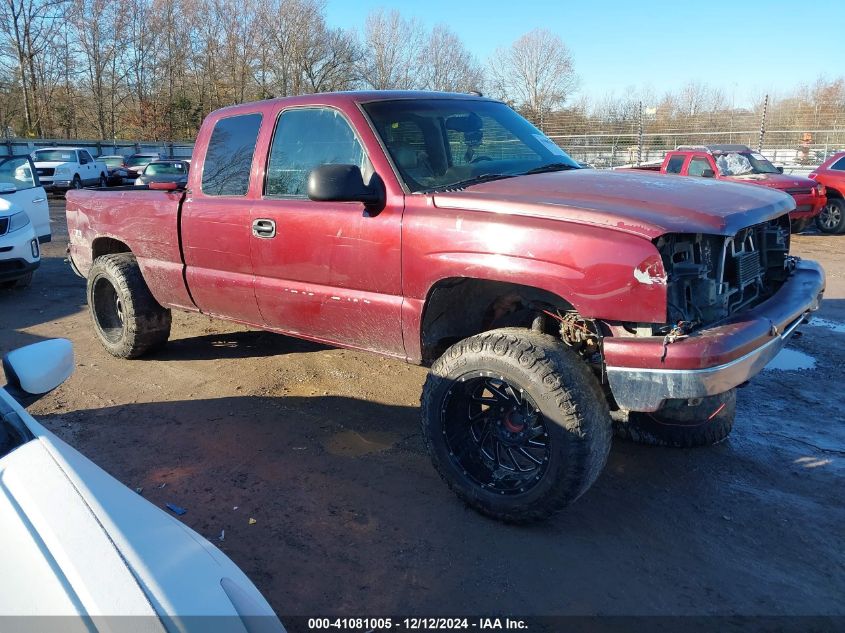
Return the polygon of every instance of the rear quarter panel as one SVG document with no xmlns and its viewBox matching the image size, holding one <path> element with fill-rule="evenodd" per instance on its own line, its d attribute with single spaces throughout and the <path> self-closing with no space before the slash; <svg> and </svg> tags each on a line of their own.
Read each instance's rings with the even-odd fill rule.
<svg viewBox="0 0 845 633">
<path fill-rule="evenodd" d="M 156 300 L 163 305 L 196 311 L 183 280 L 183 266 L 179 240 L 179 210 L 182 193 L 150 190 L 128 190 L 100 191 L 79 190 L 68 192 L 66 210 L 69 238 L 69 254 L 80 273 L 86 276 L 93 262 L 93 254 L 99 239 L 110 238 L 123 243 L 136 257 L 146 282 Z"/>
</svg>

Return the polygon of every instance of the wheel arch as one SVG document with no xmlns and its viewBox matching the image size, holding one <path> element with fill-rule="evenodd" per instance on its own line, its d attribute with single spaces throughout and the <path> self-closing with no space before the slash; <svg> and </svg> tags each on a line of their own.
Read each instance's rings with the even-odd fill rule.
<svg viewBox="0 0 845 633">
<path fill-rule="evenodd" d="M 124 242 L 115 238 L 107 236 L 102 236 L 94 239 L 91 246 L 92 254 L 91 258 L 92 262 L 101 256 L 109 254 L 122 253 L 132 253 L 131 248 Z"/>
<path fill-rule="evenodd" d="M 531 327 L 534 318 L 542 313 L 542 306 L 563 311 L 574 310 L 575 306 L 565 298 L 539 287 L 479 277 L 451 277 L 437 280 L 429 289 L 423 306 L 420 324 L 420 350 L 423 364 L 429 365 L 452 343 L 489 330 L 507 326 Z"/>
</svg>

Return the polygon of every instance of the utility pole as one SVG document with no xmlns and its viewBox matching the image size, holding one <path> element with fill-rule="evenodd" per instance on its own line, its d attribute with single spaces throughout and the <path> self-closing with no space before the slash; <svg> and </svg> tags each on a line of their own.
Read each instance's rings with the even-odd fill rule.
<svg viewBox="0 0 845 633">
<path fill-rule="evenodd" d="M 637 154 L 637 166 L 640 166 L 642 161 L 643 135 L 643 106 L 642 101 L 638 101 L 638 131 Z"/>
<path fill-rule="evenodd" d="M 759 154 L 762 152 L 763 143 L 764 139 L 766 122 L 768 101 L 769 101 L 769 96 L 770 95 L 766 94 L 764 100 L 763 108 L 762 112 L 760 130 L 758 146 L 757 150 Z"/>
</svg>

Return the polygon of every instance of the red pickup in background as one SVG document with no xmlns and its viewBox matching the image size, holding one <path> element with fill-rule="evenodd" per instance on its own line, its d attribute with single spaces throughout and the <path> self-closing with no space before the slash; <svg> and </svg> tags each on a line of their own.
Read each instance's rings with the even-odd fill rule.
<svg viewBox="0 0 845 633">
<path fill-rule="evenodd" d="M 843 196 L 845 192 L 845 152 L 839 152 L 832 155 L 808 176 L 827 189 L 827 199 L 817 219 L 817 225 L 822 232 L 840 234 L 845 233 L 845 200 Z"/>
<path fill-rule="evenodd" d="M 776 167 L 761 154 L 753 151 L 745 145 L 681 146 L 666 154 L 663 163 L 659 166 L 637 168 L 684 176 L 711 178 L 722 180 L 762 186 L 785 192 L 794 198 L 796 207 L 789 215 L 794 233 L 802 232 L 820 214 L 826 203 L 825 186 L 804 177 L 784 174 L 781 168 Z"/>
</svg>

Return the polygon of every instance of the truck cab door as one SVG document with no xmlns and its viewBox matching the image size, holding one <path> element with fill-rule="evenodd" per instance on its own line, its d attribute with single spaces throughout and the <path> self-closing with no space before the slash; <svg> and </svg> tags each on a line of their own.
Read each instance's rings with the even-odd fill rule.
<svg viewBox="0 0 845 633">
<path fill-rule="evenodd" d="M 192 178 L 183 204 L 180 226 L 188 287 L 194 302 L 202 312 L 259 326 L 263 324 L 255 297 L 252 264 L 250 252 L 252 236 L 250 209 L 252 193 L 249 188 L 253 158 L 263 115 L 255 112 L 219 118 L 214 124 L 210 136 L 198 138 L 197 147 L 205 147 L 205 156 L 198 156 L 198 168 Z"/>
<path fill-rule="evenodd" d="M 40 242 L 50 242 L 51 236 L 49 209 L 46 194 L 37 177 L 35 168 L 29 156 L 14 156 L 0 159 L 0 183 L 15 186 L 15 191 L 1 194 L 3 198 L 17 205 L 28 214 Z"/>
<path fill-rule="evenodd" d="M 405 357 L 401 331 L 401 221 L 404 197 L 388 195 L 386 206 L 377 213 L 370 213 L 361 202 L 330 202 L 310 200 L 305 193 L 310 170 L 325 164 L 355 165 L 361 169 L 365 183 L 377 177 L 363 144 L 346 115 L 329 106 L 292 107 L 280 113 L 269 149 L 263 195 L 253 203 L 251 214 L 253 224 L 252 255 L 257 301 L 267 328 L 331 343 Z"/>
</svg>

